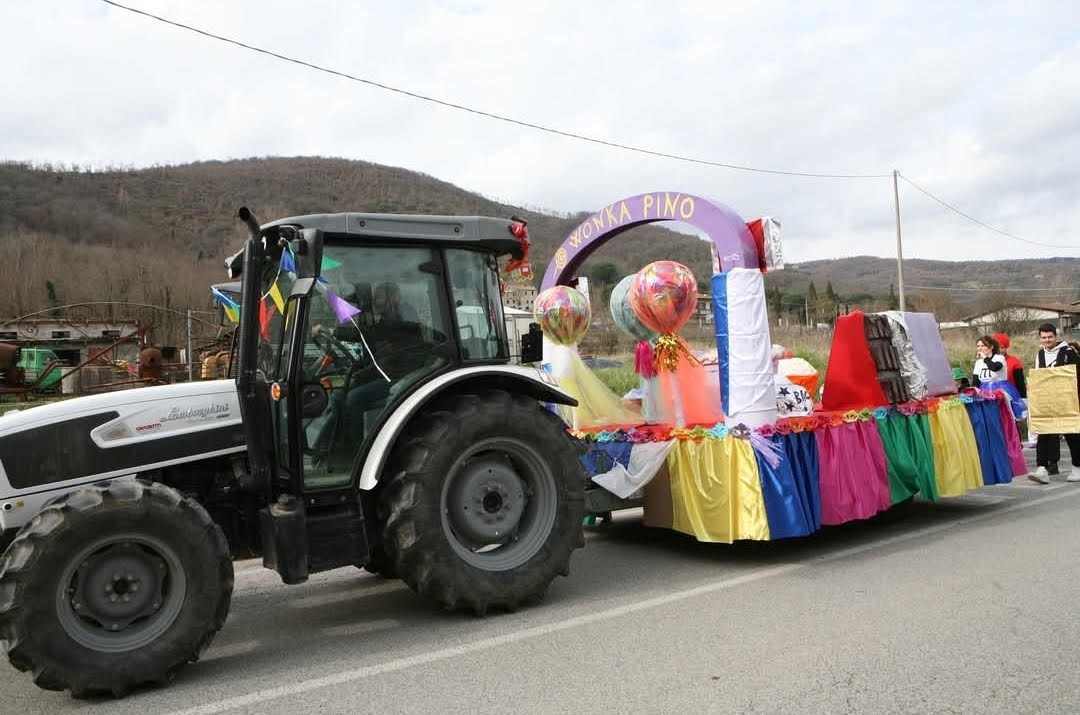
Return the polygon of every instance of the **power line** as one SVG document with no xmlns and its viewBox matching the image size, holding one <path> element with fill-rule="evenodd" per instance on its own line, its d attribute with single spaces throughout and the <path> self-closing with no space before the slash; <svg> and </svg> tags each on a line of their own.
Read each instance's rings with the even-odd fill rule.
<svg viewBox="0 0 1080 715">
<path fill-rule="evenodd" d="M 220 35 L 110 0 L 102 0 L 105 4 L 225 43 L 304 67 L 352 81 L 471 114 L 555 135 L 627 151 L 694 164 L 758 173 L 814 178 L 860 179 L 891 177 L 892 173 L 868 174 L 843 174 L 769 169 L 709 160 L 650 149 L 614 141 L 605 140 L 506 116 L 392 86 L 282 54 Z M 1080 248 L 1076 245 L 1049 244 L 1020 237 L 987 224 L 934 195 L 903 174 L 896 172 L 905 182 L 946 208 L 982 227 L 1012 239 L 1034 245 L 1052 248 Z"/>
<path fill-rule="evenodd" d="M 970 215 L 936 196 L 916 183 L 912 180 L 900 172 L 898 175 L 907 183 L 919 191 L 943 206 L 976 224 L 1006 237 L 1030 244 L 1053 248 L 1080 248 L 1078 245 L 1062 245 L 1050 244 L 1026 239 L 1004 231 L 988 224 Z"/>
<path fill-rule="evenodd" d="M 0 328 L 15 323 L 40 315 L 70 308 L 97 306 L 132 306 L 152 309 L 171 313 L 186 317 L 186 313 L 176 309 L 144 303 L 124 301 L 89 301 L 55 306 L 16 317 L 0 323 Z M 219 325 L 197 317 L 193 314 L 207 314 L 214 315 L 216 311 L 190 309 L 192 320 L 199 322 L 214 328 L 221 327 Z M 112 319 L 103 319 L 106 323 L 114 321 L 121 322 L 124 318 L 116 318 Z M 77 322 L 72 319 L 57 319 L 66 322 Z"/>
<path fill-rule="evenodd" d="M 1064 289 L 1060 287 L 1030 288 L 1008 288 L 986 287 L 937 286 L 928 286 L 908 285 L 909 288 L 928 290 L 953 291 L 1003 292 L 1047 292 L 1062 293 Z"/>
<path fill-rule="evenodd" d="M 654 150 L 613 141 L 605 140 L 497 114 L 396 87 L 329 68 L 235 40 L 110 0 L 101 0 L 107 4 L 182 29 L 284 61 L 349 80 L 431 103 L 495 120 L 568 138 L 646 155 L 690 163 L 742 171 L 770 174 L 817 178 L 857 179 L 872 178 L 888 178 L 892 174 L 842 174 L 790 171 L 761 168 L 709 160 Z"/>
</svg>

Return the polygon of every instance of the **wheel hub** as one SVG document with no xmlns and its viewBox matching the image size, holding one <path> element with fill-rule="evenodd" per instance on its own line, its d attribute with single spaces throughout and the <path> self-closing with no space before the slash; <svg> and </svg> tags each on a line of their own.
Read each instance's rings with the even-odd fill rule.
<svg viewBox="0 0 1080 715">
<path fill-rule="evenodd" d="M 496 435 L 476 442 L 464 449 L 443 476 L 440 500 L 442 528 L 451 548 L 469 566 L 487 572 L 510 571 L 528 563 L 548 542 L 558 515 L 559 499 L 555 476 L 548 464 L 548 460 L 530 439 Z"/>
<path fill-rule="evenodd" d="M 455 476 L 447 495 L 447 515 L 454 530 L 462 539 L 479 547 L 504 542 L 512 537 L 525 510 L 528 495 L 526 485 L 507 460 L 491 457 L 485 457 L 466 464 Z"/>
<path fill-rule="evenodd" d="M 125 629 L 135 621 L 150 615 L 160 608 L 162 588 L 167 567 L 162 559 L 136 546 L 128 544 L 114 546 L 83 561 L 75 573 L 76 586 L 72 601 L 72 609 L 82 617 L 95 621 L 102 627 L 113 632 Z"/>
<path fill-rule="evenodd" d="M 187 589 L 185 572 L 177 553 L 160 539 L 144 534 L 131 533 L 106 536 L 92 542 L 68 562 L 58 583 L 55 602 L 58 619 L 69 636 L 81 646 L 100 652 L 118 653 L 131 651 L 151 643 L 172 625 L 184 604 Z"/>
</svg>

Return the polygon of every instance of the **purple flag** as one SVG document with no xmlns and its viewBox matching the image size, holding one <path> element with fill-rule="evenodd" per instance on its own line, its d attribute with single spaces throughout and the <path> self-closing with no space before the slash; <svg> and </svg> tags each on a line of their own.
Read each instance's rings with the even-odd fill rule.
<svg viewBox="0 0 1080 715">
<path fill-rule="evenodd" d="M 349 303 L 331 291 L 327 290 L 326 294 L 333 310 L 340 323 L 346 322 L 353 316 L 361 312 L 361 309 Z"/>
</svg>

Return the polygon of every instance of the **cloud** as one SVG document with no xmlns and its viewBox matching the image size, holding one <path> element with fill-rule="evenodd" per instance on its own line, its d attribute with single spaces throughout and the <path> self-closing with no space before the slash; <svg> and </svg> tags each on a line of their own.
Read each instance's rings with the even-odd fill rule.
<svg viewBox="0 0 1080 715">
<path fill-rule="evenodd" d="M 572 133 L 713 161 L 800 172 L 888 174 L 895 168 L 960 209 L 1016 235 L 1072 248 L 1049 248 L 1013 241 L 978 227 L 911 188 L 900 185 L 907 256 L 952 259 L 1078 255 L 1080 130 L 1080 47 L 1072 30 L 1080 20 L 1080 9 L 1071 2 L 864 3 L 842 0 L 809 4 L 771 0 L 750 4 L 698 0 L 619 3 L 502 3 L 485 0 L 359 4 L 323 0 L 283 6 L 245 1 L 130 0 L 138 7 L 221 35 L 378 82 Z M 268 57 L 95 2 L 60 0 L 52 4 L 5 3 L 0 14 L 9 44 L 0 75 L 8 100 L 0 121 L 5 159 L 131 166 L 251 156 L 316 154 L 360 159 L 416 170 L 508 202 L 565 211 L 592 210 L 622 196 L 666 188 L 718 198 L 749 219 L 770 214 L 783 221 L 788 255 L 794 261 L 862 254 L 890 256 L 896 252 L 891 179 L 817 179 L 741 172 L 668 160 L 586 143 L 458 111 Z"/>
</svg>

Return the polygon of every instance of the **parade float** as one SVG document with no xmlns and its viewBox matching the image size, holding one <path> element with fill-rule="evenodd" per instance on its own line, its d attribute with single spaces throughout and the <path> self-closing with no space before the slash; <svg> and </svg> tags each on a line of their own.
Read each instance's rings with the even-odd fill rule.
<svg viewBox="0 0 1080 715">
<path fill-rule="evenodd" d="M 622 199 L 586 218 L 560 245 L 546 271 L 533 311 L 545 334 L 544 367 L 580 402 L 577 408 L 562 408 L 564 419 L 583 446 L 589 508 L 595 512 L 642 506 L 646 525 L 675 529 L 703 541 L 767 540 L 808 535 L 828 525 L 869 518 L 917 495 L 932 502 L 988 485 L 1006 483 L 1027 471 L 1009 399 L 1004 393 L 956 388 L 934 316 L 917 312 L 853 313 L 837 318 L 824 383 L 818 397 L 815 375 L 795 375 L 778 367 L 789 356 L 771 343 L 763 274 L 783 266 L 778 223 L 768 218 L 747 223 L 726 206 L 688 193 L 655 192 Z M 575 348 L 589 326 L 591 311 L 586 297 L 569 285 L 591 251 L 631 227 L 668 219 L 688 223 L 709 238 L 714 252 L 711 298 L 717 357 L 715 370 L 702 365 L 679 334 L 697 304 L 698 285 L 689 268 L 672 261 L 657 261 L 622 279 L 611 293 L 612 322 L 635 340 L 634 365 L 641 382 L 634 401 L 612 393 L 583 363 Z"/>
</svg>

